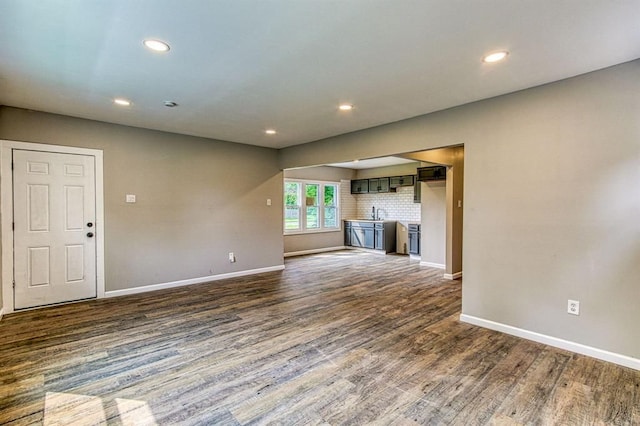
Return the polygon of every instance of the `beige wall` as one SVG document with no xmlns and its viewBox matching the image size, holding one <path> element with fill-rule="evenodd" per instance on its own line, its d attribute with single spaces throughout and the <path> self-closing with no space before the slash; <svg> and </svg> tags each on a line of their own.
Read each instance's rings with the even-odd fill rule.
<svg viewBox="0 0 640 426">
<path fill-rule="evenodd" d="M 444 268 L 446 264 L 447 226 L 447 211 L 446 182 L 421 182 L 421 237 L 420 248 L 421 246 L 420 260 L 434 266 L 440 265 Z"/>
<path fill-rule="evenodd" d="M 0 138 L 4 139 L 100 149 L 104 151 L 105 243 L 105 278 L 107 291 L 275 266 L 283 265 L 282 212 L 282 173 L 277 166 L 277 151 L 269 149 L 128 127 L 26 110 L 2 107 L 0 111 Z M 125 204 L 125 194 L 136 194 L 136 204 Z M 235 252 L 237 263 L 228 263 L 228 252 Z M 272 207 L 266 205 L 266 198 L 272 199 Z"/>
<path fill-rule="evenodd" d="M 343 161 L 369 154 L 380 156 L 438 147 L 465 144 L 464 172 L 463 313 L 469 315 L 640 359 L 640 340 L 636 337 L 640 314 L 636 305 L 640 292 L 637 278 L 640 274 L 640 159 L 640 66 L 639 60 L 567 80 L 336 138 L 284 149 L 280 154 L 280 164 L 290 167 L 320 162 Z M 580 317 L 566 314 L 567 298 L 581 301 Z"/>
<path fill-rule="evenodd" d="M 352 180 L 356 175 L 356 171 L 351 169 L 326 166 L 320 166 L 316 167 L 312 167 L 295 169 L 284 170 L 284 177 L 294 179 L 303 179 L 338 182 L 342 180 Z"/>
</svg>

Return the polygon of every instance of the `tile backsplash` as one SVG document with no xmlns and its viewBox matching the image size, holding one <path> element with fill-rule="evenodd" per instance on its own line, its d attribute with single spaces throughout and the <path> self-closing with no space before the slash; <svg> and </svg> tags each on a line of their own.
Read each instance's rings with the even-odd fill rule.
<svg viewBox="0 0 640 426">
<path fill-rule="evenodd" d="M 380 218 L 410 222 L 420 222 L 421 218 L 421 204 L 413 202 L 414 190 L 412 186 L 408 187 L 399 187 L 395 193 L 380 193 L 351 195 L 349 186 L 342 184 L 343 191 L 342 198 L 343 206 L 342 213 L 344 219 L 355 219 L 370 218 L 373 206 L 380 211 Z M 355 199 L 355 210 L 353 207 L 353 203 Z M 345 188 L 348 195 L 344 194 Z"/>
<path fill-rule="evenodd" d="M 341 180 L 340 192 L 341 214 L 342 219 L 352 219 L 357 218 L 357 197 L 350 192 L 351 185 L 349 180 Z"/>
</svg>

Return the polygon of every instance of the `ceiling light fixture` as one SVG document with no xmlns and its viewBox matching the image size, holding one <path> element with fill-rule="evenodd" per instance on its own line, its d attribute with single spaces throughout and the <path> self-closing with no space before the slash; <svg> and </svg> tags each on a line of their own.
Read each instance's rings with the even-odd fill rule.
<svg viewBox="0 0 640 426">
<path fill-rule="evenodd" d="M 123 98 L 116 98 L 112 101 L 116 104 L 120 106 L 129 106 L 131 105 L 131 101 L 128 100 Z"/>
<path fill-rule="evenodd" d="M 266 132 L 265 133 L 269 135 L 274 135 L 278 132 L 274 129 L 268 129 L 264 131 Z"/>
<path fill-rule="evenodd" d="M 485 55 L 483 58 L 483 62 L 488 63 L 493 63 L 498 62 L 506 58 L 509 53 L 508 51 L 498 51 Z"/>
<path fill-rule="evenodd" d="M 353 105 L 349 104 L 342 104 L 338 106 L 341 111 L 349 111 L 353 109 Z"/>
<path fill-rule="evenodd" d="M 166 52 L 170 50 L 170 46 L 166 43 L 162 41 L 154 39 L 147 39 L 143 41 L 144 46 L 151 50 L 159 52 Z"/>
<path fill-rule="evenodd" d="M 164 104 L 164 106 L 171 108 L 176 107 L 179 105 L 176 102 L 172 101 L 165 101 Z"/>
</svg>

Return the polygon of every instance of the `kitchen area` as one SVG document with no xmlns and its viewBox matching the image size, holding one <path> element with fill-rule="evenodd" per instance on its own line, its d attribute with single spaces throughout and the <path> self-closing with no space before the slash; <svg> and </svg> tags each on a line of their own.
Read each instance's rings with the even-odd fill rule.
<svg viewBox="0 0 640 426">
<path fill-rule="evenodd" d="M 328 182 L 340 182 L 340 228 L 333 231 L 297 235 L 285 234 L 284 243 L 285 257 L 339 250 L 347 248 L 385 255 L 405 255 L 408 261 L 419 261 L 421 265 L 443 269 L 445 278 L 456 278 L 461 276 L 462 221 L 462 195 L 463 147 L 426 151 L 403 156 L 340 163 L 295 170 L 285 170 L 284 179 L 318 180 Z"/>
<path fill-rule="evenodd" d="M 419 233 L 421 217 L 420 198 L 420 185 L 416 174 L 409 174 L 393 176 L 364 177 L 370 174 L 378 175 L 380 171 L 373 170 L 360 170 L 358 178 L 350 181 L 350 194 L 355 198 L 357 207 L 355 217 L 345 217 L 344 224 L 345 246 L 349 247 L 369 249 L 382 254 L 394 253 L 411 255 L 418 260 L 420 254 Z M 418 164 L 410 168 L 405 166 L 402 171 L 416 173 Z"/>
</svg>

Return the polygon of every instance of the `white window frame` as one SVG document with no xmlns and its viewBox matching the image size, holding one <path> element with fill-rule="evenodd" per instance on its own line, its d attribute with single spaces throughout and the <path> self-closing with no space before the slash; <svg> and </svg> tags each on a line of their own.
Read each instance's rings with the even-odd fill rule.
<svg viewBox="0 0 640 426">
<path fill-rule="evenodd" d="M 333 181 L 324 181 L 301 179 L 285 178 L 283 185 L 283 225 L 284 235 L 311 234 L 329 232 L 337 232 L 342 231 L 342 226 L 340 206 L 340 199 L 341 183 Z M 300 228 L 293 230 L 287 230 L 285 222 L 286 218 L 286 195 L 284 191 L 287 183 L 299 183 L 301 189 L 298 197 L 299 205 L 299 218 Z M 318 202 L 319 228 L 307 229 L 307 214 L 304 194 L 306 193 L 306 185 L 319 185 Z M 335 186 L 336 190 L 335 197 L 336 219 L 337 227 L 324 227 L 324 220 L 325 209 L 324 198 L 324 188 L 329 185 Z"/>
</svg>

